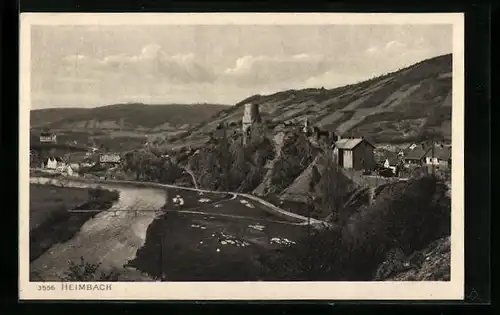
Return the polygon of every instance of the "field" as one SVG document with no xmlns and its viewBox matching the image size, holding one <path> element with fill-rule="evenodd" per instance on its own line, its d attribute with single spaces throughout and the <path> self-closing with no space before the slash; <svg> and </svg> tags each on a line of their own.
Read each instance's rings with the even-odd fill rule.
<svg viewBox="0 0 500 315">
<path fill-rule="evenodd" d="M 202 215 L 169 212 L 157 219 L 148 227 L 145 246 L 138 250 L 136 258 L 130 262 L 129 266 L 144 272 L 157 279 L 161 278 L 168 281 L 255 281 L 264 280 L 268 277 L 260 262 L 260 257 L 275 249 L 292 242 L 307 232 L 304 226 L 292 225 L 286 222 L 279 222 L 267 220 L 258 214 L 253 217 L 237 218 L 215 215 Z"/>
<path fill-rule="evenodd" d="M 307 231 L 306 227 L 283 221 L 261 208 L 263 206 L 244 197 L 233 197 L 223 194 L 205 193 L 201 194 L 190 191 L 173 189 L 168 191 L 167 212 L 154 220 L 148 227 L 144 246 L 138 250 L 135 258 L 127 265 L 147 274 L 152 278 L 173 281 L 249 281 L 266 279 L 266 271 L 261 265 L 259 259 L 273 249 L 283 246 L 304 235 Z M 181 208 L 169 203 L 179 193 L 185 203 Z"/>
</svg>

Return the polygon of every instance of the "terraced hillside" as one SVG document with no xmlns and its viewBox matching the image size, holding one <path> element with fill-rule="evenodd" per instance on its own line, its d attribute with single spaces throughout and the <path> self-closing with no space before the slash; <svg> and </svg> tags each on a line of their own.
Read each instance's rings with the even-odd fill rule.
<svg viewBox="0 0 500 315">
<path fill-rule="evenodd" d="M 371 137 L 375 142 L 399 142 L 414 141 L 429 137 L 450 140 L 451 134 L 452 56 L 449 54 L 426 60 L 404 69 L 355 84 L 333 89 L 310 89 L 282 91 L 271 95 L 255 95 L 221 111 L 210 119 L 193 128 L 187 136 L 178 140 L 179 143 L 202 138 L 220 123 L 235 124 L 241 120 L 244 105 L 251 102 L 258 104 L 263 117 L 269 127 L 273 128 L 286 121 L 300 121 L 308 118 L 310 123 L 346 135 L 362 135 Z"/>
</svg>

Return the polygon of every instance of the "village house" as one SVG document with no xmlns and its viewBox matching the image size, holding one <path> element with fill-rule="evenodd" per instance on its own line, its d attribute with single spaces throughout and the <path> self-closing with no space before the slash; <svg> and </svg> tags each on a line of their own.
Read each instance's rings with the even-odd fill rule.
<svg viewBox="0 0 500 315">
<path fill-rule="evenodd" d="M 77 176 L 80 169 L 87 166 L 91 166 L 93 164 L 87 165 L 86 161 L 87 163 L 89 159 L 89 157 L 85 154 L 87 153 L 73 153 L 66 156 L 65 161 L 67 165 L 67 167 L 65 171 L 68 175 L 73 176 Z"/>
<path fill-rule="evenodd" d="M 97 160 L 94 156 L 86 156 L 80 163 L 80 168 L 86 168 L 91 167 L 95 165 Z"/>
<path fill-rule="evenodd" d="M 442 146 L 440 145 L 436 145 L 433 150 L 432 147 L 427 150 L 424 157 L 424 161 L 425 165 L 433 166 L 437 166 L 441 168 L 447 168 L 451 167 L 451 148 Z"/>
<path fill-rule="evenodd" d="M 56 134 L 55 134 L 48 132 L 42 132 L 40 135 L 39 139 L 41 143 L 55 143 L 57 142 L 57 138 Z"/>
<path fill-rule="evenodd" d="M 384 151 L 379 153 L 376 158 L 378 164 L 383 167 L 387 169 L 391 169 L 394 174 L 398 175 L 398 167 L 401 164 L 402 160 L 398 155 L 397 153 L 385 150 Z"/>
<path fill-rule="evenodd" d="M 401 155 L 405 166 L 419 166 L 423 165 L 424 161 L 424 158 L 428 148 L 427 148 L 423 145 L 419 145 L 413 144 L 405 150 L 400 152 L 400 157 Z"/>
<path fill-rule="evenodd" d="M 57 163 L 56 170 L 56 172 L 61 173 L 65 173 L 67 168 L 67 164 L 62 160 L 61 161 Z"/>
<path fill-rule="evenodd" d="M 333 153 L 338 165 L 346 169 L 362 170 L 363 169 L 372 169 L 376 166 L 374 155 L 374 150 L 375 146 L 369 141 L 363 138 L 341 138 L 335 142 Z"/>
<path fill-rule="evenodd" d="M 99 156 L 99 163 L 104 164 L 116 165 L 121 163 L 121 156 L 117 153 L 104 153 Z"/>
<path fill-rule="evenodd" d="M 405 164 L 405 166 L 438 166 L 442 168 L 446 168 L 450 167 L 451 163 L 451 147 L 440 145 L 429 146 L 412 144 L 407 150 L 402 152 L 402 156 Z"/>
<path fill-rule="evenodd" d="M 64 175 L 77 177 L 79 176 L 78 169 L 78 164 L 70 164 L 68 165 L 67 165 L 63 168 L 61 173 Z"/>
<path fill-rule="evenodd" d="M 42 160 L 41 168 L 43 168 L 53 170 L 57 170 L 57 168 L 63 164 L 64 164 L 61 158 L 59 157 L 49 157 Z"/>
</svg>

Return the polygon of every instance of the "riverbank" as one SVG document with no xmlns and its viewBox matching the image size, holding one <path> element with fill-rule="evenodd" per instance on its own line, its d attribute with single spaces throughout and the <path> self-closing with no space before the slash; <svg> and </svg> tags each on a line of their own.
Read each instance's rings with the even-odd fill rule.
<svg viewBox="0 0 500 315">
<path fill-rule="evenodd" d="M 35 260 L 51 247 L 55 244 L 66 242 L 76 235 L 84 223 L 99 213 L 97 210 L 108 210 L 119 197 L 118 193 L 105 190 L 92 190 L 80 188 L 56 187 L 58 186 L 32 184 L 30 187 L 30 261 Z M 71 212 L 70 210 L 95 210 L 91 211 Z"/>
<path fill-rule="evenodd" d="M 260 257 L 273 253 L 273 250 L 288 246 L 309 232 L 306 223 L 307 218 L 286 211 L 253 195 L 193 189 L 154 183 L 115 181 L 91 181 L 79 178 L 50 178 L 32 177 L 29 182 L 67 187 L 116 189 L 120 191 L 120 199 L 107 211 L 95 211 L 81 214 L 90 215 L 78 232 L 66 242 L 55 244 L 30 265 L 32 272 L 45 281 L 57 281 L 68 267 L 68 261 L 78 262 L 81 256 L 90 263 L 99 263 L 102 271 L 119 273 L 118 281 L 152 281 L 166 278 L 170 281 L 240 281 L 263 280 L 269 278 L 260 261 Z M 183 199 L 182 207 L 177 204 L 172 199 Z M 161 263 L 161 252 L 168 254 Z M 170 270 L 165 276 L 162 270 Z M 164 247 L 159 251 L 158 246 Z"/>
</svg>

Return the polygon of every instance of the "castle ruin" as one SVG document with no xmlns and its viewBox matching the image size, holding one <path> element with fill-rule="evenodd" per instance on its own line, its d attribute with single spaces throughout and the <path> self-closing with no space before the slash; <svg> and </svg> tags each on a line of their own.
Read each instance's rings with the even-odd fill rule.
<svg viewBox="0 0 500 315">
<path fill-rule="evenodd" d="M 251 131 L 251 128 L 254 123 L 260 123 L 261 121 L 258 105 L 253 103 L 250 103 L 245 105 L 242 120 L 243 143 L 246 144 L 247 140 L 247 139 L 250 135 Z"/>
</svg>

